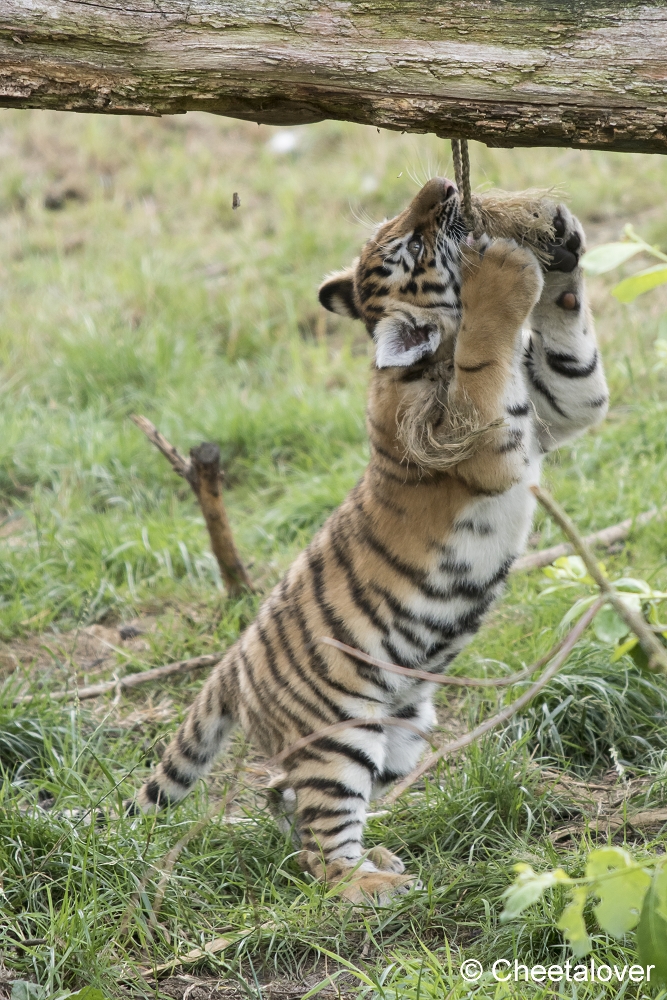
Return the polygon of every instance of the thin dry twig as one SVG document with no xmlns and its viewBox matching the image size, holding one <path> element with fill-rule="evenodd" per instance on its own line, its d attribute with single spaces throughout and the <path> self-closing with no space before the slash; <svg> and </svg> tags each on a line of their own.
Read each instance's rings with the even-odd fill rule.
<svg viewBox="0 0 667 1000">
<path fill-rule="evenodd" d="M 176 473 L 188 481 L 191 469 L 190 463 L 158 430 L 148 419 L 141 415 L 131 414 L 130 418 L 167 459 Z"/>
<path fill-rule="evenodd" d="M 504 709 L 461 737 L 447 744 L 426 758 L 409 774 L 382 800 L 383 804 L 391 804 L 425 773 L 444 757 L 469 745 L 490 731 L 506 722 L 532 700 L 561 668 L 575 645 L 595 616 L 606 602 L 606 597 L 600 597 L 582 616 L 561 643 L 555 655 L 553 650 L 548 655 L 553 658 L 550 665 L 541 676 L 524 694 L 504 708 Z"/>
<path fill-rule="evenodd" d="M 581 557 L 590 575 L 595 581 L 606 600 L 634 633 L 647 656 L 649 670 L 667 672 L 667 651 L 658 640 L 653 631 L 641 615 L 627 606 L 609 580 L 604 576 L 592 551 L 574 523 L 555 499 L 545 490 L 538 486 L 532 486 L 531 490 L 540 503 L 559 525 Z"/>
<path fill-rule="evenodd" d="M 618 541 L 626 539 L 635 526 L 641 526 L 648 523 L 664 510 L 653 509 L 638 515 L 634 518 L 630 518 L 584 537 L 584 542 L 590 546 L 596 545 L 608 546 Z M 566 543 L 560 544 L 520 557 L 512 565 L 510 572 L 521 572 L 543 567 L 549 565 L 557 559 L 572 554 L 575 550 L 574 544 Z"/>
<path fill-rule="evenodd" d="M 222 654 L 206 654 L 200 656 L 180 661 L 132 674 L 124 675 L 115 679 L 86 687 L 48 693 L 48 698 L 55 701 L 84 700 L 98 697 L 111 692 L 117 692 L 155 681 L 159 681 L 171 676 L 185 673 L 191 670 L 215 666 L 222 658 Z M 26 695 L 14 699 L 13 704 L 29 703 L 40 696 L 34 695 Z"/>
<path fill-rule="evenodd" d="M 222 476 L 219 447 L 215 444 L 205 442 L 190 450 L 190 459 L 185 459 L 148 419 L 140 415 L 132 414 L 131 418 L 136 425 L 167 459 L 176 473 L 188 482 L 196 496 L 203 514 L 208 531 L 212 550 L 215 556 L 223 579 L 230 595 L 237 596 L 253 589 L 250 579 L 237 551 L 222 496 Z"/>
<path fill-rule="evenodd" d="M 544 657 L 520 671 L 508 677 L 487 679 L 435 674 L 431 672 L 413 668 L 401 666 L 377 659 L 355 648 L 329 637 L 320 637 L 317 641 L 337 649 L 367 664 L 392 673 L 437 684 L 464 687 L 501 687 L 510 686 L 526 679 L 551 660 L 558 651 L 566 638 L 561 639 Z"/>
</svg>

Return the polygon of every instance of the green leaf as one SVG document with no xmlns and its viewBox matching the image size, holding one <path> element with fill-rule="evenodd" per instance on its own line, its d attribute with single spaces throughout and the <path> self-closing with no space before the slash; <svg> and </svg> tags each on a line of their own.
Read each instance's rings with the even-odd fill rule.
<svg viewBox="0 0 667 1000">
<path fill-rule="evenodd" d="M 623 591 L 649 595 L 653 592 L 650 586 L 646 581 L 640 579 L 627 577 L 623 577 L 613 581 L 615 589 Z"/>
<path fill-rule="evenodd" d="M 560 557 L 553 562 L 550 567 L 545 568 L 544 573 L 556 578 L 580 581 L 590 580 L 586 567 L 581 557 L 574 555 Z M 551 569 L 551 573 L 547 573 L 547 569 Z"/>
<path fill-rule="evenodd" d="M 654 873 L 651 885 L 645 897 L 637 930 L 637 944 L 640 962 L 645 967 L 649 965 L 656 966 L 651 975 L 651 981 L 667 985 L 667 868 L 663 865 Z"/>
<path fill-rule="evenodd" d="M 41 986 L 33 982 L 20 980 L 16 980 L 12 983 L 11 1000 L 42 1000 L 46 997 L 48 990 L 46 986 Z"/>
<path fill-rule="evenodd" d="M 637 254 L 644 251 L 644 247 L 640 244 L 628 242 L 613 242 L 603 244 L 588 251 L 581 261 L 581 266 L 588 275 L 595 275 L 605 273 L 619 266 Z"/>
<path fill-rule="evenodd" d="M 639 920 L 644 898 L 651 883 L 651 876 L 644 870 L 635 866 L 628 852 L 618 847 L 608 847 L 592 851 L 587 860 L 586 876 L 592 880 L 591 891 L 601 900 L 594 909 L 595 916 L 601 928 L 614 936 L 619 937 L 635 927 Z"/>
<path fill-rule="evenodd" d="M 569 878 L 562 869 L 538 874 L 527 864 L 517 864 L 514 869 L 518 872 L 515 882 L 502 894 L 505 901 L 505 907 L 500 916 L 501 921 L 505 922 L 520 915 L 525 908 L 538 901 L 546 890 L 559 882 L 570 882 Z"/>
<path fill-rule="evenodd" d="M 637 613 L 641 613 L 642 609 L 642 598 L 640 594 L 636 593 L 632 593 L 625 591 L 620 591 L 618 594 L 620 601 L 629 609 Z"/>
<path fill-rule="evenodd" d="M 617 662 L 624 655 L 631 652 L 638 643 L 637 637 L 633 635 L 623 643 L 617 646 L 610 659 L 611 663 Z"/>
<path fill-rule="evenodd" d="M 86 986 L 78 992 L 71 994 L 69 1000 L 90 1000 L 110 1000 L 105 993 L 99 989 L 91 986 Z"/>
<path fill-rule="evenodd" d="M 567 612 L 560 623 L 562 627 L 566 626 L 572 621 L 579 618 L 586 608 L 593 604 L 597 598 L 596 594 L 592 596 L 578 599 Z"/>
<path fill-rule="evenodd" d="M 600 611 L 594 620 L 593 627 L 596 636 L 601 642 L 610 643 L 615 643 L 627 635 L 630 630 L 627 625 L 610 605 L 605 605 Z"/>
<path fill-rule="evenodd" d="M 557 926 L 564 934 L 575 957 L 581 958 L 590 951 L 592 943 L 587 931 L 583 913 L 588 893 L 588 887 L 578 887 L 573 890 L 571 900 L 562 913 Z"/>
<path fill-rule="evenodd" d="M 623 280 L 612 289 L 612 293 L 621 303 L 630 303 L 638 296 L 662 284 L 667 283 L 667 265 L 660 264 L 640 272 Z"/>
</svg>

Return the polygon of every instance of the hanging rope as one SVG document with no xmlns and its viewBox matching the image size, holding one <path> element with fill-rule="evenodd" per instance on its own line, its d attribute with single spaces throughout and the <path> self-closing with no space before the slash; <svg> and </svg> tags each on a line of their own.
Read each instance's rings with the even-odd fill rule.
<svg viewBox="0 0 667 1000">
<path fill-rule="evenodd" d="M 461 199 L 461 207 L 464 220 L 471 231 L 475 230 L 476 220 L 472 202 L 470 175 L 470 163 L 467 139 L 451 139 L 452 154 L 456 183 Z"/>
<path fill-rule="evenodd" d="M 513 193 L 498 191 L 491 191 L 472 196 L 468 143 L 467 139 L 450 139 L 456 186 L 459 192 L 461 215 L 466 226 L 476 239 L 484 233 L 492 239 L 499 238 L 513 239 L 521 245 L 527 245 L 545 265 L 550 259 L 547 244 L 556 238 L 553 221 L 556 204 L 553 197 L 558 195 L 558 191 L 537 189 Z"/>
</svg>

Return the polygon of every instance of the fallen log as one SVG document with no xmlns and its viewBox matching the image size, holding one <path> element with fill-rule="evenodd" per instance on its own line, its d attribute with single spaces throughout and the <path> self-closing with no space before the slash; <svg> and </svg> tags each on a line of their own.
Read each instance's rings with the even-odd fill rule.
<svg viewBox="0 0 667 1000">
<path fill-rule="evenodd" d="M 335 118 L 401 130 L 477 139 L 498 146 L 551 145 L 647 152 L 667 152 L 667 0 L 600 0 L 594 3 L 564 3 L 560 0 L 435 0 L 377 0 L 351 3 L 334 0 L 287 0 L 249 4 L 233 0 L 175 0 L 91 3 L 86 0 L 3 0 L 0 12 L 0 106 L 18 108 L 44 108 L 96 113 L 160 115 L 202 110 L 268 124 L 297 124 Z"/>
</svg>

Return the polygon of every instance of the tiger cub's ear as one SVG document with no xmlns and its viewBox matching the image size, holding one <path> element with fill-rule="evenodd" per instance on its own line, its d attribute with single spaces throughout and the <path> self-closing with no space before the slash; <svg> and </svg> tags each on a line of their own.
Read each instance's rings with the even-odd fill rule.
<svg viewBox="0 0 667 1000">
<path fill-rule="evenodd" d="M 319 301 L 323 307 L 332 312 L 355 319 L 359 319 L 360 315 L 355 301 L 354 280 L 356 261 L 352 267 L 332 274 L 326 278 L 320 286 L 318 293 Z"/>
<path fill-rule="evenodd" d="M 376 345 L 376 355 L 375 360 L 377 368 L 396 367 L 408 367 L 433 354 L 438 348 L 441 338 L 440 328 L 432 323 L 422 322 L 417 318 L 402 314 L 386 316 L 377 324 L 373 334 Z"/>
</svg>

